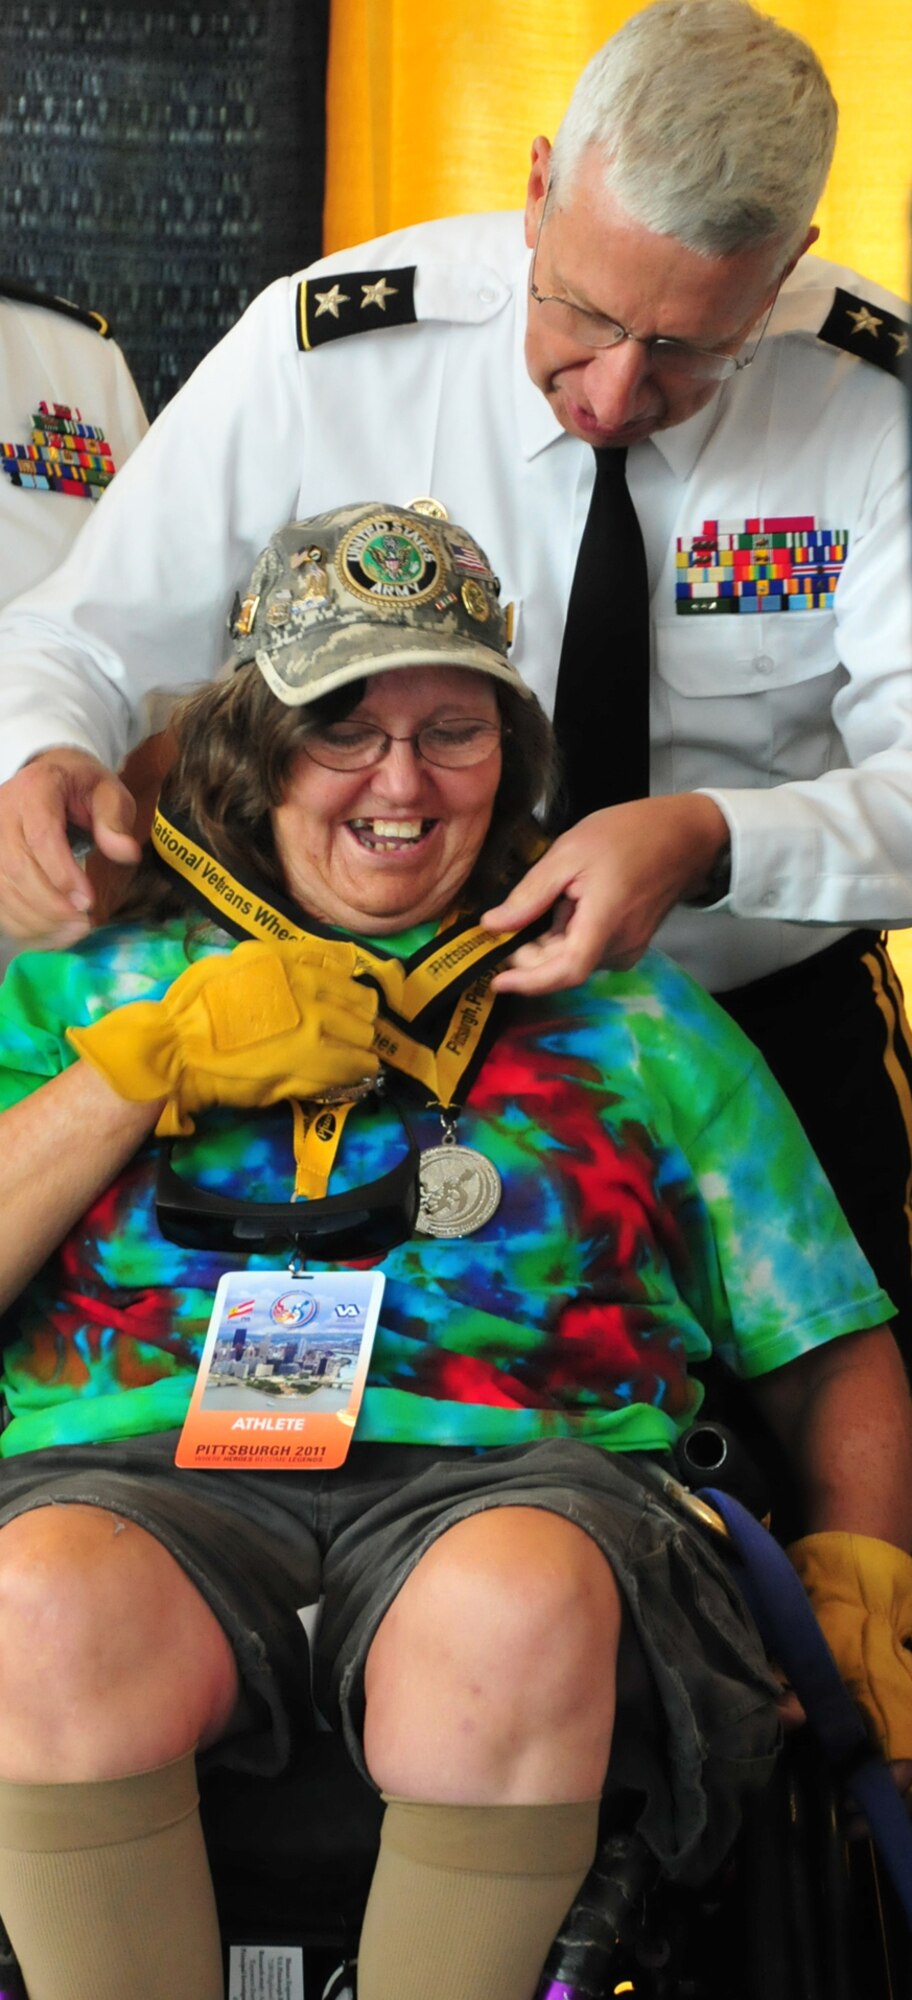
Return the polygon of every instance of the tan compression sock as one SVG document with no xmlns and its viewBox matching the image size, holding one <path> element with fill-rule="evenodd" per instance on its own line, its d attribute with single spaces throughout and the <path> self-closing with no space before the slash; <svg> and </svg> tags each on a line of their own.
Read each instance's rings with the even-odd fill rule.
<svg viewBox="0 0 912 2000">
<path fill-rule="evenodd" d="M 358 2000 L 521 2000 L 532 2000 L 549 1947 L 594 1858 L 600 1801 L 491 1807 L 436 1805 L 392 1799 L 387 1804 L 379 1856 L 363 1926 L 358 1964 Z"/>
<path fill-rule="evenodd" d="M 224 2000 L 222 1958 L 210 1877 L 199 1818 L 195 1760 L 191 1755 L 163 1767 L 109 1782 L 32 1785 L 0 1781 L 0 1910 L 27 1983 L 29 2000 L 165 2000 L 165 1996 L 187 1996 L 187 2000 Z"/>
</svg>

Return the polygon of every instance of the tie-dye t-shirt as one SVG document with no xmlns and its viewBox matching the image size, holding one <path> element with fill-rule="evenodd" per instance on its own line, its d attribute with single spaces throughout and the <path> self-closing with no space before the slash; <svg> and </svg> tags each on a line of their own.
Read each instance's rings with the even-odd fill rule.
<svg viewBox="0 0 912 2000">
<path fill-rule="evenodd" d="M 383 1258 L 387 1284 L 357 1438 L 491 1447 L 562 1435 L 613 1449 L 664 1450 L 693 1418 L 700 1402 L 699 1364 L 714 1348 L 743 1377 L 766 1373 L 830 1338 L 889 1319 L 891 1308 L 859 1250 L 792 1114 L 757 1054 L 715 1004 L 668 960 L 650 952 L 633 971 L 598 975 L 578 990 L 503 1007 L 503 1028 L 460 1115 L 458 1137 L 496 1165 L 504 1190 L 496 1215 L 465 1239 L 413 1238 Z M 82 1219 L 7 1316 L 3 1383 L 13 1419 L 2 1435 L 2 1453 L 150 1433 L 182 1422 L 221 1271 L 277 1262 L 180 1248 L 160 1237 L 153 1208 L 157 1143 L 151 1139 Z M 15 1103 L 74 1060 L 64 1030 L 137 998 L 158 998 L 188 963 L 183 921 L 149 933 L 130 926 L 99 931 L 71 952 L 21 955 L 0 988 L 0 1107 Z M 290 1108 L 260 1114 L 212 1113 L 177 1150 L 174 1163 L 200 1185 L 248 1199 L 288 1200 L 294 1171 Z M 332 1179 L 333 1192 L 374 1179 L 402 1155 L 406 1139 L 394 1110 L 374 1102 L 349 1114 Z M 421 1108 L 411 1115 L 423 1147 L 440 1143 L 440 1115 Z M 232 949 L 225 934 L 208 929 L 189 946 L 192 955 Z"/>
</svg>

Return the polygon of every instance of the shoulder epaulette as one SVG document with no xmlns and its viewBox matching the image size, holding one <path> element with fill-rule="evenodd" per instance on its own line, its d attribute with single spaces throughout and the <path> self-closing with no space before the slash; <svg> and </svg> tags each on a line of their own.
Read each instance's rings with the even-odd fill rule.
<svg viewBox="0 0 912 2000">
<path fill-rule="evenodd" d="M 817 335 L 818 339 L 870 362 L 896 376 L 902 376 L 906 372 L 901 365 L 910 348 L 910 329 L 905 321 L 878 303 L 872 303 L 837 286 L 831 308 Z"/>
<path fill-rule="evenodd" d="M 416 266 L 391 269 L 324 274 L 300 281 L 297 291 L 296 308 L 297 345 L 303 351 L 348 335 L 412 323 L 416 320 L 414 297 Z"/>
<path fill-rule="evenodd" d="M 27 285 L 18 280 L 0 276 L 0 297 L 27 304 L 36 305 L 61 314 L 86 326 L 106 339 L 111 337 L 110 323 L 102 314 L 80 307 L 70 301 Z"/>
</svg>

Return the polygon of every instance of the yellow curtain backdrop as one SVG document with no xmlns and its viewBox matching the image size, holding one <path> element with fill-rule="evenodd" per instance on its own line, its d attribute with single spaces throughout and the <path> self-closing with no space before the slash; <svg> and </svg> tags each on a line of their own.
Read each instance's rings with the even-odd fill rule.
<svg viewBox="0 0 912 2000">
<path fill-rule="evenodd" d="M 639 7 L 635 0 L 451 0 L 332 0 L 328 87 L 328 138 L 325 237 L 327 250 L 356 242 L 429 217 L 521 205 L 531 139 L 540 131 L 552 138 L 577 75 L 592 51 Z M 912 7 L 889 0 L 767 0 L 766 10 L 808 39 L 820 54 L 841 106 L 841 128 L 834 170 L 820 211 L 821 251 L 906 294 L 909 268 L 907 212 L 912 173 Z"/>
</svg>

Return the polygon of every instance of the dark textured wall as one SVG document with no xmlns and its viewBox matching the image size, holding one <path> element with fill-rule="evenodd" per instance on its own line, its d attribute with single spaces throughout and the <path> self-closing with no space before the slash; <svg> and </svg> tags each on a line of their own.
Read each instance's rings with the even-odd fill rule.
<svg viewBox="0 0 912 2000">
<path fill-rule="evenodd" d="M 325 136 L 324 101 L 328 0 L 262 0 L 219 7 L 156 1 L 1 0 L 0 31 L 0 271 L 104 312 L 125 351 L 150 415 L 154 415 L 263 285 L 320 252 Z"/>
</svg>

